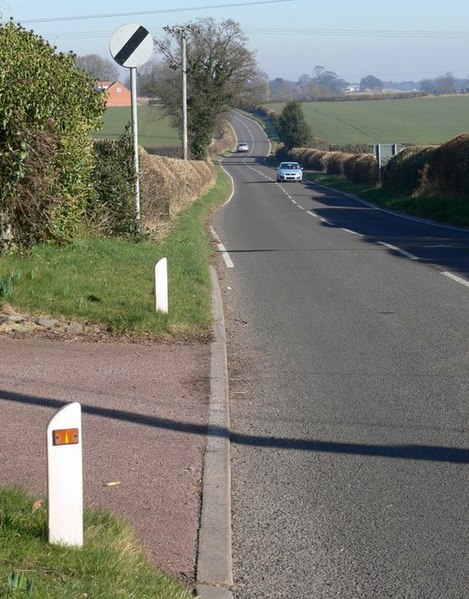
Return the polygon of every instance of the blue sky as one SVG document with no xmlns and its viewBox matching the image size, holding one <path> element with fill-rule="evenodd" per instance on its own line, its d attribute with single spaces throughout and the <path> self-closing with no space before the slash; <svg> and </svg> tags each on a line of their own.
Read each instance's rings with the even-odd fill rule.
<svg viewBox="0 0 469 599">
<path fill-rule="evenodd" d="M 449 71 L 458 77 L 469 77 L 469 0 L 338 0 L 226 0 L 175 0 L 165 3 L 147 0 L 129 0 L 65 2 L 61 0 L 0 0 L 3 21 L 11 17 L 42 36 L 63 51 L 72 50 L 79 55 L 96 54 L 109 58 L 109 39 L 115 29 L 126 23 L 137 23 L 145 27 L 155 36 L 162 36 L 162 26 L 188 23 L 199 17 L 212 17 L 219 21 L 230 18 L 238 22 L 249 39 L 249 47 L 256 52 L 259 67 L 271 78 L 280 77 L 296 81 L 301 74 L 311 74 L 316 65 L 320 65 L 352 83 L 371 73 L 384 80 L 419 80 L 438 76 Z M 71 17 L 97 17 L 101 18 L 71 19 Z M 70 20 L 51 20 L 67 16 Z M 148 11 L 154 14 L 139 14 Z M 119 16 L 106 16 L 124 13 Z"/>
</svg>

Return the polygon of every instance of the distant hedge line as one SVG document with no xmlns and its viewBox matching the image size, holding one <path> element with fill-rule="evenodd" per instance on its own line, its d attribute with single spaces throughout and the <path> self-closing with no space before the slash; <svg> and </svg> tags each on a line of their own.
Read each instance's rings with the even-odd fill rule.
<svg viewBox="0 0 469 599">
<path fill-rule="evenodd" d="M 469 199 L 469 133 L 463 133 L 439 146 L 413 146 L 405 148 L 391 159 L 383 170 L 382 187 L 392 192 L 410 196 L 438 196 L 450 199 Z M 304 168 L 342 177 L 356 183 L 371 184 L 378 184 L 378 166 L 374 155 L 367 153 L 352 154 L 343 152 L 322 150 L 311 148 L 293 148 L 288 155 L 290 159 L 298 161 Z"/>
</svg>

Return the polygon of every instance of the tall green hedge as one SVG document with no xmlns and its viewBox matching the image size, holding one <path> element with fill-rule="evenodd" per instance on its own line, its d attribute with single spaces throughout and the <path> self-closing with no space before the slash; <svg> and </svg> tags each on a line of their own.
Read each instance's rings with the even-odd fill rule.
<svg viewBox="0 0 469 599">
<path fill-rule="evenodd" d="M 94 193 L 92 178 L 93 158 L 90 132 L 100 126 L 100 121 L 105 109 L 103 95 L 95 90 L 94 80 L 74 67 L 74 54 L 57 53 L 55 48 L 39 36 L 11 21 L 0 27 L 0 219 L 2 231 L 8 230 L 8 237 L 18 247 L 27 247 L 40 240 L 47 239 L 65 240 L 71 238 L 82 224 L 83 211 L 89 199 Z"/>
</svg>

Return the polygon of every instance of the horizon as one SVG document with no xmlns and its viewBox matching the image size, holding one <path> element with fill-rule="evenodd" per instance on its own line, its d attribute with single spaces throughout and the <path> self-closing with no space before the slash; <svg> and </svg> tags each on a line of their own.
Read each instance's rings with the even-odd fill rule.
<svg viewBox="0 0 469 599">
<path fill-rule="evenodd" d="M 62 52 L 73 52 L 80 56 L 95 54 L 111 60 L 108 43 L 112 34 L 121 24 L 136 22 L 147 28 L 154 37 L 162 37 L 164 25 L 172 22 L 187 23 L 206 16 L 221 21 L 231 18 L 238 23 L 248 39 L 247 47 L 255 52 L 259 69 L 267 74 L 269 81 L 278 78 L 296 82 L 303 74 L 312 75 L 315 66 L 320 65 L 350 83 L 357 83 L 369 74 L 387 82 L 419 81 L 439 77 L 449 72 L 457 79 L 469 78 L 469 64 L 466 59 L 469 31 L 460 30 L 458 25 L 469 20 L 469 3 L 458 0 L 451 1 L 452 11 L 434 1 L 414 0 L 411 7 L 406 0 L 395 0 L 392 4 L 380 5 L 374 0 L 329 0 L 327 6 L 318 10 L 310 0 L 217 0 L 181 0 L 173 8 L 154 10 L 149 0 L 134 1 L 130 12 L 126 1 L 120 0 L 101 4 L 99 13 L 94 2 L 82 0 L 79 7 L 71 5 L 64 6 L 59 0 L 44 0 L 40 5 L 30 0 L 14 6 L 1 0 L 2 23 L 11 19 L 41 36 Z"/>
</svg>

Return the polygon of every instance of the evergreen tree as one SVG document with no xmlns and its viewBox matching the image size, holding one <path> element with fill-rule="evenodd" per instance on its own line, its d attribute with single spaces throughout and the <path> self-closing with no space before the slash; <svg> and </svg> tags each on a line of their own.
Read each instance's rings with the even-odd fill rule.
<svg viewBox="0 0 469 599">
<path fill-rule="evenodd" d="M 287 103 L 279 117 L 277 127 L 280 140 L 289 149 L 296 147 L 301 147 L 306 145 L 310 142 L 312 135 L 311 129 L 306 121 L 302 108 L 301 103 L 297 101 L 291 101 Z"/>
</svg>

